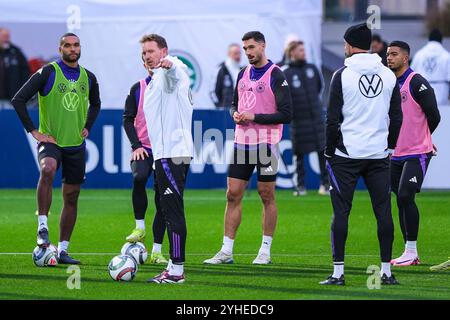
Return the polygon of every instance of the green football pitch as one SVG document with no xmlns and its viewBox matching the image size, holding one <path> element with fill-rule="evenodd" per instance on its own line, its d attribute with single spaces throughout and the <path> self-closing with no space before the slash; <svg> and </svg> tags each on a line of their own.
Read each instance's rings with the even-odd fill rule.
<svg viewBox="0 0 450 320">
<path fill-rule="evenodd" d="M 367 284 L 370 274 L 366 273 L 369 266 L 380 264 L 375 220 L 367 193 L 356 193 L 350 220 L 346 262 L 346 287 L 320 287 L 317 282 L 325 279 L 332 271 L 330 240 L 331 203 L 328 198 L 312 194 L 302 198 L 293 198 L 290 191 L 277 191 L 279 221 L 272 248 L 272 266 L 255 266 L 251 264 L 257 253 L 261 242 L 261 206 L 257 192 L 253 191 L 246 195 L 243 207 L 243 219 L 235 245 L 235 265 L 205 266 L 201 261 L 210 257 L 220 249 L 223 234 L 223 214 L 225 206 L 225 194 L 224 190 L 185 191 L 185 203 L 188 231 L 186 267 L 186 284 L 160 286 L 146 283 L 147 279 L 159 273 L 164 265 L 141 265 L 133 282 L 115 282 L 109 277 L 107 266 L 111 258 L 119 252 L 134 224 L 131 205 L 131 190 L 81 190 L 78 220 L 70 245 L 70 253 L 83 261 L 80 267 L 80 289 L 67 289 L 68 267 L 60 265 L 55 268 L 37 268 L 30 257 L 36 241 L 35 190 L 0 190 L 0 299 L 143 299 L 147 300 L 208 299 L 230 300 L 275 299 L 289 300 L 306 299 L 450 299 L 450 272 L 433 273 L 428 270 L 430 266 L 444 261 L 450 254 L 450 193 L 436 192 L 425 192 L 419 195 L 417 200 L 421 215 L 419 251 L 423 265 L 393 270 L 401 285 L 370 290 Z M 49 223 L 51 240 L 57 244 L 61 193 L 55 189 Z M 395 207 L 393 211 L 395 226 L 394 257 L 402 253 L 403 245 Z M 154 209 L 151 204 L 146 220 L 150 232 Z M 145 245 L 151 250 L 151 231 Z M 166 237 L 163 249 L 167 257 L 168 242 Z M 154 198 L 150 190 L 149 197 Z"/>
</svg>

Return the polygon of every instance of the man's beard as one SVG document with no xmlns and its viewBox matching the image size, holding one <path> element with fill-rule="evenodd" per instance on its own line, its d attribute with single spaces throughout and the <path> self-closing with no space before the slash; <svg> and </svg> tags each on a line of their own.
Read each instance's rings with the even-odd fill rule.
<svg viewBox="0 0 450 320">
<path fill-rule="evenodd" d="M 81 51 L 79 55 L 78 53 L 76 58 L 71 58 L 70 55 L 67 55 L 63 53 L 62 59 L 67 62 L 72 63 L 76 62 L 80 59 L 81 55 Z"/>
</svg>

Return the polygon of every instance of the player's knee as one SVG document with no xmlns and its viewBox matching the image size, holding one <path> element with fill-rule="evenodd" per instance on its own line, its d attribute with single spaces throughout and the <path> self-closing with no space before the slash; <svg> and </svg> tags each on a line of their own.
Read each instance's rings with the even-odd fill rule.
<svg viewBox="0 0 450 320">
<path fill-rule="evenodd" d="M 407 188 L 399 190 L 397 197 L 400 204 L 401 203 L 403 205 L 407 205 L 413 202 L 414 202 L 415 192 L 414 190 L 406 189 Z"/>
<path fill-rule="evenodd" d="M 258 192 L 262 201 L 264 205 L 270 205 L 274 203 L 275 203 L 275 193 L 273 189 L 271 188 L 260 188 L 259 187 Z"/>
<path fill-rule="evenodd" d="M 142 172 L 135 172 L 133 175 L 133 180 L 134 184 L 146 184 L 147 182 L 147 175 Z"/>
<path fill-rule="evenodd" d="M 230 203 L 236 204 L 240 202 L 242 200 L 243 196 L 244 195 L 240 192 L 236 190 L 230 189 L 228 189 L 227 192 L 226 196 L 227 198 L 227 202 Z"/>
<path fill-rule="evenodd" d="M 41 175 L 43 178 L 52 179 L 53 179 L 54 176 L 56 172 L 56 164 L 49 162 L 45 161 L 41 163 Z"/>
<path fill-rule="evenodd" d="M 78 201 L 79 193 L 80 195 L 80 190 L 70 190 L 72 191 L 64 192 L 64 201 L 65 205 L 74 206 L 76 206 Z"/>
</svg>

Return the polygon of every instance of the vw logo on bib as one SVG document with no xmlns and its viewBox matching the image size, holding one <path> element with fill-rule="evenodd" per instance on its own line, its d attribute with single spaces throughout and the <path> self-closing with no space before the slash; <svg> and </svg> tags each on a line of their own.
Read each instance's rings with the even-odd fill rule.
<svg viewBox="0 0 450 320">
<path fill-rule="evenodd" d="M 256 105 L 256 96 L 253 91 L 245 91 L 241 93 L 240 102 L 242 102 L 243 110 L 244 111 L 249 111 L 253 109 Z"/>
<path fill-rule="evenodd" d="M 76 93 L 70 92 L 69 92 L 65 94 L 62 101 L 63 107 L 68 111 L 75 111 L 78 109 L 79 103 L 79 97 Z"/>
</svg>

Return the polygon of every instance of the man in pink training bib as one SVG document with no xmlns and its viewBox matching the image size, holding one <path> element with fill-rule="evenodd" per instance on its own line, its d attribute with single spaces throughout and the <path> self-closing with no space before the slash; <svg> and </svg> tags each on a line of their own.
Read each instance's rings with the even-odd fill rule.
<svg viewBox="0 0 450 320">
<path fill-rule="evenodd" d="M 244 51 L 248 58 L 250 65 L 239 72 L 232 105 L 230 113 L 236 124 L 234 153 L 232 162 L 229 167 L 228 179 L 227 202 L 225 214 L 225 229 L 222 249 L 212 258 L 204 261 L 205 264 L 214 264 L 233 263 L 233 245 L 242 215 L 242 200 L 249 181 L 256 167 L 258 179 L 258 191 L 263 204 L 263 236 L 261 248 L 253 264 L 271 264 L 270 249 L 277 221 L 277 209 L 275 199 L 275 190 L 279 155 L 278 144 L 282 136 L 283 124 L 289 124 L 292 118 L 292 102 L 288 82 L 279 67 L 266 58 L 265 51 L 266 44 L 264 35 L 257 31 L 245 33 L 242 39 Z"/>
<path fill-rule="evenodd" d="M 426 79 L 419 74 L 414 72 L 409 66 L 410 48 L 407 43 L 400 41 L 393 41 L 388 48 L 388 67 L 396 73 L 401 90 L 403 118 L 403 122 L 395 151 L 391 159 L 391 177 L 392 189 L 397 197 L 400 224 L 405 244 L 405 251 L 400 257 L 391 261 L 394 266 L 405 266 L 416 265 L 420 263 L 417 248 L 417 242 L 419 226 L 419 212 L 415 202 L 415 195 L 420 192 L 429 163 L 436 150 L 432 142 L 431 136 L 440 122 L 440 116 L 434 91 Z"/>
</svg>

